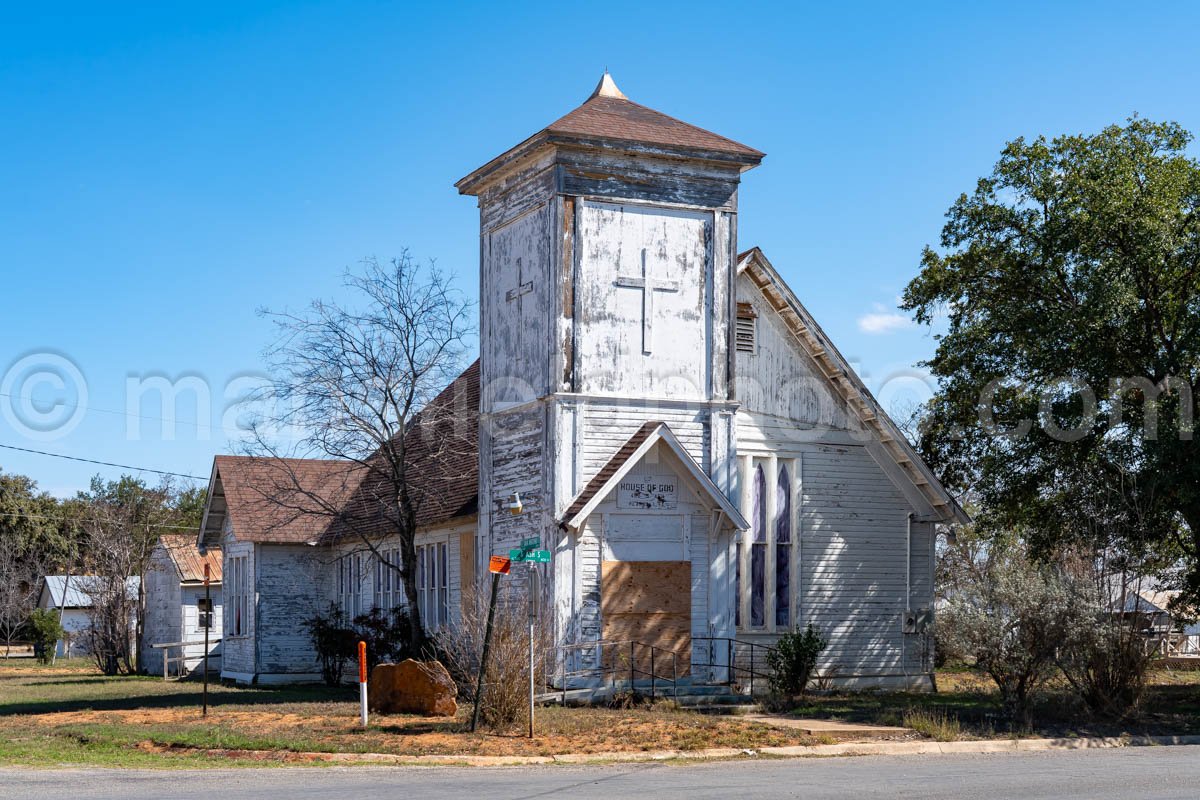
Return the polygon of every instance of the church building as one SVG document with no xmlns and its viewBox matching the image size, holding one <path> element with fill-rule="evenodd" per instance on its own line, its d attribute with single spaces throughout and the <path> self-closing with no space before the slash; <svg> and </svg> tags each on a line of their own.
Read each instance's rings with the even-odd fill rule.
<svg viewBox="0 0 1200 800">
<path fill-rule="evenodd" d="M 471 415 L 472 474 L 446 481 L 446 499 L 421 520 L 419 594 L 430 631 L 453 624 L 469 587 L 484 586 L 490 556 L 533 542 L 550 552 L 535 599 L 554 636 L 558 681 L 588 674 L 618 642 L 650 646 L 693 682 L 728 680 L 728 668 L 788 631 L 814 625 L 828 640 L 820 671 L 841 686 L 922 687 L 931 683 L 934 545 L 938 527 L 965 522 L 964 515 L 759 248 L 738 251 L 738 196 L 742 175 L 760 164 L 764 153 L 630 101 L 607 74 L 584 104 L 462 178 L 455 187 L 478 200 L 480 215 L 480 358 L 436 400 Z M 199 543 L 224 551 L 227 607 L 223 670 L 244 681 L 312 679 L 316 659 L 296 631 L 296 616 L 338 602 L 350 610 L 403 605 L 403 593 L 362 554 L 303 520 L 265 526 L 249 488 L 262 466 L 251 459 L 221 456 L 215 464 Z M 336 465 L 311 461 L 303 466 L 315 485 Z M 510 588 L 524 592 L 525 570 L 513 567 Z M 523 513 L 508 512 L 518 495 Z"/>
</svg>

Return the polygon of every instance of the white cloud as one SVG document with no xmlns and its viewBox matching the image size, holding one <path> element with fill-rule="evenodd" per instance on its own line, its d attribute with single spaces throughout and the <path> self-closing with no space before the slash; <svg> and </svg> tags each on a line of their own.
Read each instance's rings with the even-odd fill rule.
<svg viewBox="0 0 1200 800">
<path fill-rule="evenodd" d="M 860 316 L 857 321 L 860 332 L 872 335 L 887 335 L 911 327 L 913 323 L 909 317 L 901 313 L 888 310 L 880 304 L 876 303 L 874 311 Z"/>
</svg>

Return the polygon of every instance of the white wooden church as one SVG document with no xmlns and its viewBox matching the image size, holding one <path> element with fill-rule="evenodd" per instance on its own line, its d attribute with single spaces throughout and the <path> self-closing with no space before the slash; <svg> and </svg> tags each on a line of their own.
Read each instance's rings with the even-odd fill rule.
<svg viewBox="0 0 1200 800">
<path fill-rule="evenodd" d="M 477 198 L 480 211 L 480 358 L 434 402 L 465 410 L 476 451 L 466 472 L 446 481 L 444 501 L 422 511 L 417 582 L 423 617 L 432 631 L 454 623 L 468 588 L 485 583 L 488 559 L 534 537 L 553 554 L 537 599 L 556 640 L 559 673 L 583 674 L 608 645 L 632 641 L 654 645 L 694 682 L 726 680 L 728 660 L 811 622 L 829 641 L 820 669 L 846 686 L 927 686 L 933 669 L 929 622 L 937 526 L 965 522 L 965 516 L 759 249 L 738 250 L 737 204 L 741 175 L 761 163 L 762 152 L 631 102 L 606 75 L 584 104 L 458 181 L 458 191 Z M 297 621 L 335 601 L 351 612 L 404 604 L 401 588 L 357 548 L 300 518 L 273 522 L 253 496 L 264 465 L 254 459 L 221 456 L 214 465 L 199 544 L 223 549 L 226 602 L 223 675 L 251 683 L 318 678 L 314 655 Z M 315 487 L 336 465 L 315 461 L 297 464 Z M 523 514 L 507 512 L 514 493 L 522 498 Z M 515 569 L 507 581 L 522 591 L 523 572 Z"/>
</svg>

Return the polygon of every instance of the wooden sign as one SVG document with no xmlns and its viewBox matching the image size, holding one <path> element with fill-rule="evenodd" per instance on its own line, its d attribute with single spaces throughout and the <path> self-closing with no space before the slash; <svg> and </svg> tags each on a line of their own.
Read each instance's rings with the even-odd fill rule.
<svg viewBox="0 0 1200 800">
<path fill-rule="evenodd" d="M 673 477 L 647 476 L 630 476 L 620 482 L 617 488 L 617 508 L 624 509 L 650 510 L 655 509 L 675 509 L 677 505 L 677 482 Z"/>
<path fill-rule="evenodd" d="M 497 574 L 509 574 L 511 566 L 511 559 L 502 556 L 492 555 L 489 562 L 489 572 Z"/>
</svg>

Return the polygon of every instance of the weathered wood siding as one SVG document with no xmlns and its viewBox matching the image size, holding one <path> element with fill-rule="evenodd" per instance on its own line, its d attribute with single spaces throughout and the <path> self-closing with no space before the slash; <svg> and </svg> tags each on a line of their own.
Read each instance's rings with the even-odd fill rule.
<svg viewBox="0 0 1200 800">
<path fill-rule="evenodd" d="M 845 402 L 816 364 L 798 345 L 795 337 L 765 301 L 762 292 L 743 274 L 737 280 L 737 298 L 739 303 L 749 304 L 754 311 L 756 348 L 753 353 L 736 351 L 735 392 L 743 410 L 753 413 L 756 420 L 770 429 L 767 435 L 773 438 L 807 436 L 815 429 L 847 430 L 851 427 Z"/>
<path fill-rule="evenodd" d="M 178 572 L 165 547 L 159 545 L 154 548 L 143 581 L 145 600 L 142 643 L 140 648 L 139 665 L 144 673 L 162 675 L 163 650 L 152 648 L 153 644 L 182 641 L 181 587 L 178 577 Z"/>
<path fill-rule="evenodd" d="M 256 672 L 260 680 L 265 676 L 284 676 L 294 679 L 320 679 L 320 668 L 312 642 L 303 622 L 324 610 L 329 572 L 316 548 L 304 545 L 257 544 L 256 549 L 257 608 L 254 617 L 258 654 Z"/>
<path fill-rule="evenodd" d="M 577 204 L 578 224 L 576 245 L 579 261 L 575 290 L 577 375 L 580 393 L 645 398 L 708 399 L 711 388 L 711 371 L 707 356 L 712 338 L 712 301 L 708 294 L 711 278 L 712 214 L 703 212 L 587 201 Z"/>
<path fill-rule="evenodd" d="M 551 204 L 544 203 L 482 236 L 481 292 L 482 404 L 487 410 L 505 403 L 522 402 L 544 396 L 548 391 L 548 365 L 551 336 L 550 295 L 558 289 L 550 276 Z"/>
</svg>

